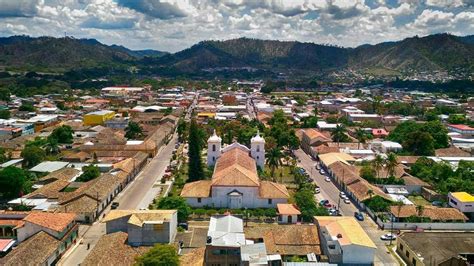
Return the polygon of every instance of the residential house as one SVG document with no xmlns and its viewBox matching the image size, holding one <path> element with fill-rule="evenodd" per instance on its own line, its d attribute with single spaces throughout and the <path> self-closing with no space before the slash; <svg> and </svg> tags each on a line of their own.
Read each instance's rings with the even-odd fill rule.
<svg viewBox="0 0 474 266">
<path fill-rule="evenodd" d="M 104 125 L 105 121 L 113 119 L 115 117 L 115 113 L 114 111 L 106 110 L 102 110 L 98 111 L 95 111 L 84 115 L 83 121 L 84 125 L 88 126 L 103 125 Z"/>
<path fill-rule="evenodd" d="M 448 194 L 448 204 L 452 207 L 457 209 L 461 212 L 468 216 L 470 219 L 474 219 L 474 196 L 466 192 L 451 192 L 449 193 Z"/>
<path fill-rule="evenodd" d="M 328 134 L 325 134 L 315 129 L 304 129 L 303 132 L 301 144 L 302 149 L 308 154 L 315 158 L 317 157 L 316 151 L 313 149 L 317 147 L 325 144 L 332 141 Z"/>
<path fill-rule="evenodd" d="M 329 263 L 334 263 L 348 265 L 373 265 L 374 261 L 375 252 L 377 248 L 373 242 L 358 222 L 351 216 L 334 217 L 330 216 L 316 216 L 314 218 L 318 229 L 321 242 L 321 248 L 323 252 L 329 259 Z"/>
<path fill-rule="evenodd" d="M 300 221 L 299 217 L 300 217 L 301 213 L 297 207 L 293 204 L 277 204 L 277 206 L 278 223 L 280 223 L 286 224 L 287 223 L 291 224 L 292 223 L 296 223 Z"/>
<path fill-rule="evenodd" d="M 106 223 L 106 233 L 110 234 L 121 231 L 128 234 L 128 244 L 132 246 L 152 246 L 157 243 L 164 243 L 168 244 L 173 242 L 177 233 L 178 220 L 177 219 L 177 210 L 111 210 L 106 216 L 102 221 L 102 222 Z"/>
<path fill-rule="evenodd" d="M 396 251 L 408 266 L 425 266 L 423 265 L 438 266 L 465 265 L 474 265 L 474 259 L 474 232 L 405 232 L 397 238 Z"/>
<path fill-rule="evenodd" d="M 402 222 L 406 221 L 410 217 L 423 217 L 428 219 L 433 222 L 466 222 L 468 219 L 464 214 L 457 209 L 453 208 L 446 208 L 431 206 L 427 205 L 420 208 L 414 205 L 404 205 L 400 206 L 390 206 L 390 212 L 392 217 L 396 218 L 397 221 Z"/>
<path fill-rule="evenodd" d="M 210 220 L 207 238 L 205 256 L 205 265 L 211 266 L 212 265 L 220 265 L 224 263 L 223 265 L 240 265 L 240 247 L 246 244 L 245 234 L 243 228 L 243 220 L 231 215 L 225 215 L 223 216 L 212 216 Z"/>
</svg>

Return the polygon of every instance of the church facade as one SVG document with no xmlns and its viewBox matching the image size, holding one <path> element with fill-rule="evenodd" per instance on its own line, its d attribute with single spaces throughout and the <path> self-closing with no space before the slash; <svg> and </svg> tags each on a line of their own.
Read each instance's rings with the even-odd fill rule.
<svg viewBox="0 0 474 266">
<path fill-rule="evenodd" d="M 258 134 L 251 139 L 251 149 L 236 142 L 222 149 L 222 140 L 214 133 L 208 140 L 208 149 L 207 160 L 208 166 L 214 166 L 214 172 L 211 180 L 204 180 L 188 183 L 184 186 L 180 196 L 185 198 L 190 206 L 195 207 L 200 207 L 207 206 L 217 208 L 228 208 L 232 209 L 249 208 L 275 208 L 278 203 L 287 203 L 289 197 L 289 193 L 284 185 L 273 182 L 259 180 L 257 170 L 257 166 L 263 168 L 265 161 L 265 140 Z"/>
</svg>

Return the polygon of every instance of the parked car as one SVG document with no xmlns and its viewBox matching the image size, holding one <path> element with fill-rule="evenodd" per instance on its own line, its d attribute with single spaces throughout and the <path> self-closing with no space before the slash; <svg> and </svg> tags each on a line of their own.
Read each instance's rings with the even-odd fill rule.
<svg viewBox="0 0 474 266">
<path fill-rule="evenodd" d="M 342 195 L 341 197 L 340 195 L 341 199 L 345 200 L 348 199 L 349 199 L 346 195 Z"/>
<path fill-rule="evenodd" d="M 319 169 L 321 170 L 319 171 L 321 175 L 325 175 L 326 174 L 324 170 L 323 169 Z"/>
<path fill-rule="evenodd" d="M 396 240 L 396 235 L 391 233 L 386 233 L 388 234 L 385 234 L 380 237 L 382 241 L 383 240 Z"/>
<path fill-rule="evenodd" d="M 344 198 L 344 203 L 349 204 L 351 203 L 349 199 L 347 197 L 345 200 Z"/>
<path fill-rule="evenodd" d="M 360 221 L 364 221 L 364 217 L 362 213 L 360 212 L 355 212 L 354 215 L 355 218 Z"/>
<path fill-rule="evenodd" d="M 324 199 L 322 200 L 318 203 L 322 206 L 326 204 L 327 203 L 329 203 L 329 200 Z"/>
<path fill-rule="evenodd" d="M 183 228 L 184 230 L 188 230 L 188 223 L 182 222 L 183 223 L 179 223 L 178 226 L 179 227 Z"/>
<path fill-rule="evenodd" d="M 319 187 L 315 188 L 315 194 L 319 194 L 321 192 Z"/>
<path fill-rule="evenodd" d="M 331 179 L 328 177 L 326 177 L 325 180 L 327 182 L 331 182 Z"/>
<path fill-rule="evenodd" d="M 119 207 L 119 203 L 117 202 L 112 202 L 111 207 L 111 209 L 117 209 Z"/>
<path fill-rule="evenodd" d="M 338 213 L 338 211 L 336 209 L 332 208 L 330 209 L 328 209 L 328 213 L 332 216 L 336 216 Z"/>
<path fill-rule="evenodd" d="M 331 207 L 335 207 L 333 205 L 328 202 L 323 205 L 323 206 L 328 209 L 333 208 Z"/>
<path fill-rule="evenodd" d="M 318 170 L 321 170 L 321 168 L 319 164 L 315 164 L 315 168 Z"/>
<path fill-rule="evenodd" d="M 342 198 L 346 197 L 346 195 L 342 190 L 340 193 L 340 197 Z"/>
</svg>

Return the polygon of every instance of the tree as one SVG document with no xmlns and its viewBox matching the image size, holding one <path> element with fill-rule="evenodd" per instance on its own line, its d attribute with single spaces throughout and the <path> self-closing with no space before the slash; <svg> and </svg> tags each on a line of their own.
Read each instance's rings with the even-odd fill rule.
<svg viewBox="0 0 474 266">
<path fill-rule="evenodd" d="M 57 139 L 53 138 L 49 138 L 48 137 L 47 142 L 44 146 L 44 148 L 47 154 L 55 154 L 59 153 L 60 150 Z"/>
<path fill-rule="evenodd" d="M 125 129 L 125 137 L 128 139 L 136 139 L 143 136 L 143 130 L 141 126 L 137 123 L 132 121 L 130 121 Z"/>
<path fill-rule="evenodd" d="M 187 125 L 185 120 L 181 118 L 180 118 L 178 122 L 177 128 L 178 138 L 180 142 L 183 142 L 185 140 L 186 134 Z"/>
<path fill-rule="evenodd" d="M 143 266 L 179 266 L 179 257 L 177 253 L 176 248 L 171 245 L 165 244 L 157 244 L 143 255 L 136 258 L 136 265 Z"/>
<path fill-rule="evenodd" d="M 166 197 L 162 198 L 158 201 L 157 208 L 158 209 L 165 209 L 172 210 L 174 209 L 178 211 L 178 218 L 179 222 L 185 222 L 190 214 L 191 210 L 185 199 L 181 197 L 177 196 L 173 196 L 169 197 Z"/>
<path fill-rule="evenodd" d="M 375 212 L 388 212 L 391 204 L 391 202 L 387 200 L 380 196 L 377 195 L 363 201 L 364 204 L 370 209 Z"/>
<path fill-rule="evenodd" d="M 9 89 L 7 88 L 0 88 L 0 99 L 1 101 L 10 102 L 10 98 L 11 94 Z"/>
<path fill-rule="evenodd" d="M 271 169 L 271 177 L 274 178 L 274 173 L 276 168 L 278 168 L 281 164 L 281 159 L 283 156 L 280 150 L 276 147 L 272 149 L 267 153 L 267 159 L 266 157 L 267 163 Z"/>
<path fill-rule="evenodd" d="M 424 206 L 422 205 L 416 205 L 416 210 L 419 217 L 421 217 L 423 213 L 424 209 Z"/>
<path fill-rule="evenodd" d="M 361 128 L 357 128 L 355 132 L 355 136 L 358 141 L 358 149 L 360 149 L 360 144 L 363 143 L 365 144 L 368 138 L 366 131 Z"/>
<path fill-rule="evenodd" d="M 39 147 L 37 146 L 31 145 L 33 146 L 26 146 L 21 153 L 21 157 L 24 159 L 22 163 L 24 167 L 30 168 L 38 164 L 44 160 L 46 156 L 45 151 Z"/>
<path fill-rule="evenodd" d="M 391 153 L 388 154 L 386 160 L 385 159 L 385 163 L 387 170 L 388 176 L 394 176 L 396 167 L 399 165 L 397 156 L 396 154 L 391 152 Z"/>
<path fill-rule="evenodd" d="M 370 188 L 367 192 L 367 196 L 368 195 L 371 200 L 374 194 L 374 191 L 371 189 Z"/>
<path fill-rule="evenodd" d="M 22 169 L 13 166 L 9 166 L 2 170 L 0 170 L 0 190 L 1 198 L 8 200 L 19 197 L 23 194 L 30 192 L 31 188 L 31 183 L 29 180 L 27 172 Z"/>
<path fill-rule="evenodd" d="M 407 135 L 407 137 L 402 144 L 403 148 L 408 151 L 415 155 L 420 156 L 429 156 L 434 155 L 435 151 L 434 144 L 434 140 L 432 136 L 427 132 L 420 131 L 416 131 Z"/>
<path fill-rule="evenodd" d="M 83 166 L 82 169 L 83 173 L 76 179 L 76 181 L 81 182 L 86 182 L 94 179 L 100 176 L 100 171 L 98 167 L 94 165 Z"/>
<path fill-rule="evenodd" d="M 318 206 L 315 201 L 313 191 L 308 187 L 303 187 L 295 193 L 295 198 L 296 204 L 301 212 L 301 216 L 303 221 L 310 222 L 312 221 L 314 216 L 325 216 L 329 215 L 327 210 L 323 207 Z"/>
<path fill-rule="evenodd" d="M 332 140 L 338 143 L 338 146 L 340 142 L 348 141 L 347 140 L 348 138 L 346 134 L 347 130 L 345 126 L 341 124 L 339 126 L 338 124 L 331 134 L 332 138 Z"/>
<path fill-rule="evenodd" d="M 376 172 L 377 178 L 381 177 L 380 176 L 380 171 L 383 167 L 385 162 L 384 158 L 379 154 L 377 154 L 372 162 L 373 167 Z"/>
<path fill-rule="evenodd" d="M 189 130 L 188 145 L 189 145 L 188 154 L 189 159 L 188 166 L 188 177 L 189 181 L 195 181 L 203 179 L 205 177 L 203 169 L 202 162 L 201 152 L 202 148 L 203 138 L 198 125 L 194 117 L 191 121 Z"/>
<path fill-rule="evenodd" d="M 27 103 L 23 103 L 19 108 L 19 111 L 32 112 L 34 112 L 35 111 L 35 107 L 31 104 Z"/>
<path fill-rule="evenodd" d="M 66 144 L 73 143 L 73 130 L 70 126 L 66 125 L 62 125 L 62 126 L 55 128 L 48 138 L 48 140 L 53 139 L 55 139 L 57 143 Z"/>
<path fill-rule="evenodd" d="M 0 119 L 10 119 L 11 115 L 10 111 L 8 110 L 0 110 Z"/>
</svg>

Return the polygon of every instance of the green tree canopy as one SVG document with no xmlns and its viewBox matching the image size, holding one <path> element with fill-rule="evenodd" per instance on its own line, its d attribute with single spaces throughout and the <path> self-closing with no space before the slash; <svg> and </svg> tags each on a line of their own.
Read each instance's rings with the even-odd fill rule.
<svg viewBox="0 0 474 266">
<path fill-rule="evenodd" d="M 157 244 L 143 255 L 136 258 L 136 265 L 141 266 L 179 266 L 179 258 L 175 247 L 167 244 Z"/>
<path fill-rule="evenodd" d="M 137 123 L 132 121 L 130 121 L 125 129 L 125 137 L 128 139 L 135 139 L 139 138 L 143 136 L 143 130 L 141 126 Z"/>
<path fill-rule="evenodd" d="M 49 139 L 56 139 L 57 142 L 62 144 L 71 143 L 73 142 L 73 130 L 70 126 L 66 125 L 62 125 L 62 126 L 55 128 L 48 138 Z"/>
<path fill-rule="evenodd" d="M 199 127 L 195 119 L 193 118 L 190 125 L 189 131 L 188 146 L 189 146 L 188 153 L 189 160 L 188 165 L 188 179 L 191 181 L 195 181 L 203 179 L 205 177 L 203 169 L 201 153 L 202 149 L 202 145 L 204 141 L 202 131 Z"/>
<path fill-rule="evenodd" d="M 315 202 L 313 190 L 307 187 L 303 187 L 295 193 L 295 198 L 296 204 L 301 212 L 301 216 L 304 221 L 309 222 L 313 221 L 313 216 L 328 216 L 328 211 L 323 207 L 321 207 Z"/>
<path fill-rule="evenodd" d="M 94 165 L 83 166 L 82 169 L 83 173 L 76 179 L 76 181 L 81 182 L 86 182 L 94 179 L 100 176 L 100 171 L 98 166 Z"/>
<path fill-rule="evenodd" d="M 30 145 L 32 146 L 26 146 L 21 153 L 21 157 L 25 160 L 23 160 L 23 165 L 26 167 L 30 168 L 40 163 L 45 159 L 46 155 L 45 151 L 39 147 L 34 145 Z"/>
<path fill-rule="evenodd" d="M 191 209 L 184 198 L 177 196 L 173 196 L 169 197 L 166 197 L 162 198 L 158 201 L 157 208 L 160 209 L 176 209 L 178 212 L 178 220 L 181 222 L 185 222 L 190 214 L 191 213 Z"/>
<path fill-rule="evenodd" d="M 19 111 L 33 112 L 35 111 L 35 107 L 32 104 L 28 103 L 24 103 L 19 107 Z"/>
<path fill-rule="evenodd" d="M 11 115 L 9 110 L 0 110 L 0 119 L 10 119 Z"/>
<path fill-rule="evenodd" d="M 28 176 L 27 172 L 23 169 L 12 166 L 10 166 L 0 171 L 0 195 L 2 199 L 9 200 L 20 196 L 31 191 L 31 183 Z"/>
</svg>

